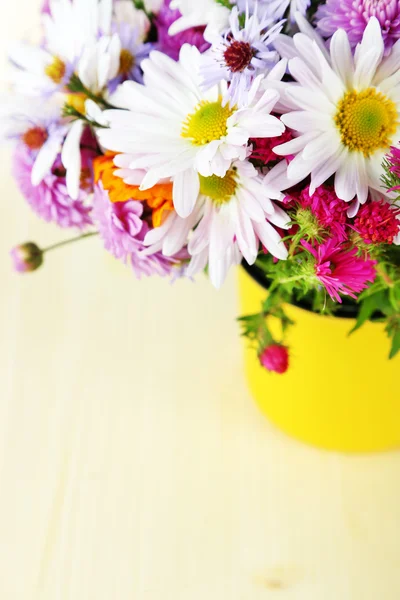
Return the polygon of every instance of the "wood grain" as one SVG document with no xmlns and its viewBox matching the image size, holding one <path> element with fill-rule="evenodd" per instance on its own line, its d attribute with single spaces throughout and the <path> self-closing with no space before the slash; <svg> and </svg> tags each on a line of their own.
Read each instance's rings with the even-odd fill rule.
<svg viewBox="0 0 400 600">
<path fill-rule="evenodd" d="M 1 151 L 0 186 L 2 207 L 0 253 L 2 283 L 0 321 L 0 598 L 6 600 L 249 600 L 398 600 L 400 596 L 400 454 L 353 458 L 322 453 L 293 442 L 274 430 L 254 407 L 243 378 L 241 348 L 235 321 L 237 306 L 235 273 L 221 292 L 213 290 L 206 281 L 169 283 L 156 280 L 137 282 L 129 271 L 107 256 L 96 238 L 48 257 L 40 273 L 21 277 L 12 272 L 7 253 L 12 245 L 29 239 L 45 245 L 65 235 L 34 218 L 11 180 L 9 151 Z M 38 0 L 20 0 L 3 8 L 0 24 L 0 51 L 4 58 L 6 45 L 34 24 Z"/>
</svg>

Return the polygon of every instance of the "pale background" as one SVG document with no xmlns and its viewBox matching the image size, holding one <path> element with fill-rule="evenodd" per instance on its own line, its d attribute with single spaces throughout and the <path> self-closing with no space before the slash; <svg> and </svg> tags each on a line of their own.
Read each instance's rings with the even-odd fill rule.
<svg viewBox="0 0 400 600">
<path fill-rule="evenodd" d="M 254 407 L 243 378 L 241 348 L 235 317 L 238 311 L 234 273 L 220 293 L 213 290 L 205 280 L 170 284 L 156 280 L 136 281 L 129 271 L 106 256 L 96 238 L 49 256 L 41 272 L 23 277 L 13 273 L 7 251 L 16 243 L 31 240 L 46 246 L 66 234 L 35 219 L 11 180 L 9 153 L 3 149 L 0 159 L 0 195 L 3 209 L 0 227 L 1 295 L 0 388 L 0 600 L 265 600 L 400 600 L 400 454 L 346 458 L 316 451 L 291 441 L 273 429 Z M 11 39 L 19 37 L 37 21 L 38 0 L 2 1 L 0 28 L 1 75 L 4 79 L 5 50 Z"/>
</svg>

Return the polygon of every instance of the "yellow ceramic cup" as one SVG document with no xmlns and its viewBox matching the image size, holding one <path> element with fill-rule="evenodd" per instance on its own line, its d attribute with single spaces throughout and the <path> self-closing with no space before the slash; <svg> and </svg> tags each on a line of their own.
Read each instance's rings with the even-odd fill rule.
<svg viewBox="0 0 400 600">
<path fill-rule="evenodd" d="M 251 391 L 261 410 L 273 423 L 293 437 L 322 448 L 347 452 L 369 452 L 400 448 L 400 355 L 389 362 L 388 358 L 390 343 L 382 324 L 368 322 L 358 331 L 348 337 L 348 333 L 354 325 L 354 320 L 320 315 L 292 306 L 286 306 L 287 312 L 296 324 L 289 329 L 287 341 L 290 348 L 290 369 L 283 375 L 267 372 L 260 364 L 255 351 L 246 341 L 245 360 L 246 372 Z M 266 291 L 240 268 L 240 286 L 241 308 L 243 315 L 259 312 L 261 303 L 266 297 Z"/>
</svg>

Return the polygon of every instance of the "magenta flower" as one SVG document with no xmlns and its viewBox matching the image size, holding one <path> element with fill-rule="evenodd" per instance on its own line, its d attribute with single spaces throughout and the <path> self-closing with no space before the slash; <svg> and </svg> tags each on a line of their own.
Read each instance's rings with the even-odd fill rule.
<svg viewBox="0 0 400 600">
<path fill-rule="evenodd" d="M 279 374 L 284 374 L 288 370 L 289 364 L 289 357 L 288 348 L 280 344 L 272 344 L 265 348 L 259 357 L 261 365 L 267 370 L 271 372 L 275 372 Z"/>
<path fill-rule="evenodd" d="M 75 201 L 70 198 L 67 191 L 65 176 L 65 171 L 61 164 L 55 163 L 51 172 L 44 177 L 40 184 L 35 187 L 32 183 L 32 171 L 34 163 L 34 155 L 25 145 L 19 144 L 16 148 L 13 161 L 13 173 L 19 188 L 21 192 L 35 213 L 48 222 L 54 222 L 62 228 L 75 227 L 83 229 L 92 224 L 90 215 L 91 207 L 84 205 L 89 192 L 81 188 L 79 198 Z"/>
<path fill-rule="evenodd" d="M 103 188 L 102 184 L 95 186 L 93 206 L 93 218 L 98 226 L 100 235 L 103 240 L 105 248 L 118 259 L 130 264 L 137 277 L 156 275 L 165 276 L 170 275 L 173 271 L 178 271 L 183 259 L 187 258 L 187 253 L 181 253 L 173 257 L 166 257 L 160 252 L 147 256 L 146 251 L 148 247 L 143 244 L 144 239 L 150 228 L 144 217 L 144 203 L 134 200 L 112 203 L 107 192 Z"/>
<path fill-rule="evenodd" d="M 313 196 L 309 195 L 310 187 L 309 185 L 299 194 L 298 201 L 303 208 L 310 208 L 321 227 L 328 230 L 340 241 L 347 239 L 346 229 L 347 221 L 347 213 L 348 207 L 346 203 L 338 198 L 333 187 L 323 185 L 315 189 Z"/>
<path fill-rule="evenodd" d="M 343 249 L 338 240 L 331 238 L 314 249 L 310 244 L 303 240 L 302 244 L 315 258 L 315 275 L 324 286 L 332 299 L 340 303 L 342 302 L 340 295 L 349 296 L 356 299 L 358 294 L 368 287 L 367 283 L 373 283 L 376 277 L 376 273 L 375 266 L 378 262 L 368 259 L 357 257 L 357 248 L 347 249 Z"/>
<path fill-rule="evenodd" d="M 388 55 L 393 45 L 400 37 L 400 0 L 327 0 L 326 4 L 321 5 L 318 9 L 316 16 L 317 28 L 323 36 L 329 38 L 340 28 L 344 29 L 348 35 L 350 43 L 354 47 L 362 40 L 363 34 L 367 24 L 373 15 L 377 18 L 381 26 L 382 34 L 385 46 L 385 54 Z"/>
<path fill-rule="evenodd" d="M 170 26 L 182 16 L 179 10 L 172 10 L 170 7 L 170 0 L 164 0 L 164 3 L 155 21 L 155 23 L 158 33 L 158 43 L 155 47 L 175 60 L 179 59 L 180 48 L 186 43 L 196 46 L 201 52 L 205 52 L 210 46 L 204 39 L 204 33 L 205 27 L 196 27 L 188 29 L 171 37 L 168 33 Z"/>
</svg>

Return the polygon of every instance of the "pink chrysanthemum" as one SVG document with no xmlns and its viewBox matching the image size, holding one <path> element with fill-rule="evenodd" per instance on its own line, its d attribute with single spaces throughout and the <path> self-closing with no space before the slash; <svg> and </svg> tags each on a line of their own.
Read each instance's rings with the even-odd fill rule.
<svg viewBox="0 0 400 600">
<path fill-rule="evenodd" d="M 250 142 L 253 146 L 253 150 L 250 158 L 256 160 L 262 161 L 264 165 L 282 159 L 274 151 L 275 146 L 291 141 L 293 138 L 291 131 L 287 128 L 280 137 L 266 138 L 254 138 L 250 139 Z M 285 158 L 290 159 L 290 156 Z"/>
<path fill-rule="evenodd" d="M 204 35 L 205 27 L 195 27 L 186 30 L 173 36 L 169 35 L 168 30 L 173 23 L 181 17 L 180 11 L 171 9 L 170 4 L 171 0 L 164 0 L 164 3 L 155 21 L 158 34 L 158 40 L 157 49 L 166 54 L 175 60 L 179 59 L 180 48 L 186 43 L 197 47 L 201 52 L 205 52 L 210 46 L 204 39 Z"/>
<path fill-rule="evenodd" d="M 354 228 L 359 234 L 364 241 L 368 244 L 379 244 L 381 243 L 392 244 L 400 232 L 400 208 L 392 205 L 383 200 L 374 201 L 364 205 L 359 211 L 354 223 Z"/>
<path fill-rule="evenodd" d="M 298 200 L 300 204 L 303 208 L 310 208 L 315 216 L 319 224 L 325 229 L 329 230 L 338 241 L 342 241 L 346 239 L 346 235 L 347 213 L 348 207 L 345 202 L 339 199 L 336 194 L 333 187 L 323 185 L 315 189 L 313 196 L 310 196 L 310 187 L 308 186 L 299 193 Z"/>
<path fill-rule="evenodd" d="M 323 36 L 329 38 L 340 28 L 344 29 L 348 35 L 350 43 L 354 47 L 362 40 L 363 34 L 368 22 L 373 15 L 377 18 L 380 24 L 385 47 L 385 54 L 389 53 L 393 45 L 400 37 L 400 0 L 327 0 L 326 4 L 321 5 L 318 9 L 316 16 L 317 28 Z"/>
<path fill-rule="evenodd" d="M 377 262 L 369 259 L 365 259 L 358 257 L 356 248 L 348 249 L 344 249 L 336 239 L 331 238 L 314 249 L 310 244 L 303 240 L 302 244 L 315 258 L 315 275 L 324 286 L 332 299 L 340 303 L 342 302 L 340 294 L 344 296 L 349 296 L 356 299 L 358 294 L 368 287 L 368 283 L 373 283 L 376 277 L 376 273 L 375 266 Z"/>
<path fill-rule="evenodd" d="M 32 171 L 34 163 L 34 156 L 25 145 L 19 144 L 15 149 L 13 164 L 13 173 L 21 192 L 35 213 L 48 222 L 54 222 L 59 226 L 63 228 L 75 227 L 83 229 L 92 224 L 91 215 L 91 207 L 84 205 L 88 195 L 87 190 L 81 189 L 77 200 L 73 200 L 69 197 L 66 185 L 65 173 L 61 166 L 59 172 L 56 167 L 46 176 L 38 186 L 32 185 Z"/>
<path fill-rule="evenodd" d="M 151 229 L 144 218 L 144 203 L 134 200 L 112 203 L 109 198 L 101 183 L 95 186 L 93 205 L 93 217 L 98 227 L 106 249 L 118 259 L 131 265 L 135 275 L 139 278 L 143 275 L 147 276 L 156 275 L 165 276 L 171 274 L 174 267 L 179 267 L 187 254 L 183 252 L 178 256 L 166 257 L 160 252 L 148 256 L 143 252 L 148 249 L 143 242 L 146 235 Z"/>
</svg>

